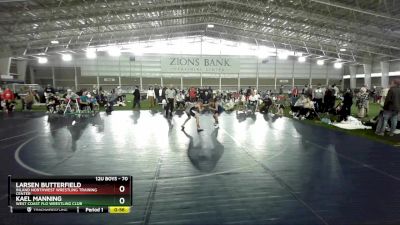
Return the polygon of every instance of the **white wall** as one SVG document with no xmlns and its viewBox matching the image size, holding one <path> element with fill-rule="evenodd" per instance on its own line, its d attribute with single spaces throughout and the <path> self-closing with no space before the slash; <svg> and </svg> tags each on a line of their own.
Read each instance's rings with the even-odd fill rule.
<svg viewBox="0 0 400 225">
<path fill-rule="evenodd" d="M 59 57 L 51 58 L 48 63 L 44 65 L 36 64 L 36 66 L 44 66 L 67 67 L 76 66 L 81 68 L 81 76 L 118 76 L 127 77 L 131 76 L 154 77 L 158 77 L 162 75 L 166 77 L 199 77 L 200 73 L 164 73 L 161 70 L 161 64 L 160 59 L 162 55 L 154 55 L 136 56 L 134 61 L 129 61 L 130 55 L 123 55 L 119 57 L 112 57 L 106 56 L 98 56 L 97 59 L 88 59 L 84 56 L 76 57 L 70 62 L 63 62 Z M 311 62 L 299 63 L 296 58 L 290 57 L 286 60 L 277 59 L 275 63 L 275 57 L 270 57 L 264 65 L 261 60 L 254 56 L 226 56 L 230 57 L 240 58 L 240 69 L 239 76 L 243 78 L 250 77 L 256 77 L 258 65 L 258 73 L 260 78 L 274 78 L 276 73 L 276 78 L 286 78 L 291 79 L 294 72 L 294 78 L 308 79 L 310 76 L 314 79 L 325 79 L 327 75 L 332 79 L 341 79 L 343 74 L 342 70 L 338 69 L 334 69 L 332 64 L 326 64 L 322 66 L 318 66 L 314 61 Z M 203 77 L 218 77 L 220 74 L 203 74 Z M 223 74 L 223 77 L 229 77 L 236 78 L 238 74 Z M 292 60 L 295 60 L 294 65 Z"/>
</svg>

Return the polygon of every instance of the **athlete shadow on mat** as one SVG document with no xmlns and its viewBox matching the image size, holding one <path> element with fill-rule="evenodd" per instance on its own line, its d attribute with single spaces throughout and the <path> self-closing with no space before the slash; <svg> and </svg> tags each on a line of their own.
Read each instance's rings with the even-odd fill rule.
<svg viewBox="0 0 400 225">
<path fill-rule="evenodd" d="M 139 111 L 134 111 L 132 116 L 131 114 L 131 117 L 133 121 L 134 124 L 137 124 L 139 119 L 140 119 L 141 111 L 140 113 L 140 109 Z"/>
<path fill-rule="evenodd" d="M 189 144 L 187 152 L 189 158 L 192 164 L 199 170 L 203 172 L 209 172 L 213 171 L 224 152 L 224 146 L 219 142 L 217 138 L 218 134 L 218 129 L 216 129 L 209 135 L 199 135 L 199 140 L 195 143 L 192 136 L 188 134 L 183 129 L 183 133 L 189 138 Z"/>
<path fill-rule="evenodd" d="M 78 116 L 53 116 L 48 118 L 48 122 L 50 125 L 52 139 L 52 145 L 54 149 L 59 149 L 59 143 L 63 141 L 66 137 L 61 134 L 63 133 L 58 134 L 60 128 L 65 127 L 70 132 L 71 138 L 71 149 L 74 153 L 77 149 L 77 142 L 81 137 L 84 131 L 88 126 L 90 124 L 98 127 L 98 132 L 104 132 L 104 120 L 102 120 L 99 114 L 94 115 L 96 116 L 91 116 L 87 115 L 83 116 L 82 115 Z"/>
<path fill-rule="evenodd" d="M 178 116 L 179 118 L 182 117 L 183 113 L 184 115 L 184 111 L 182 110 L 179 110 L 175 111 L 174 115 Z"/>
<path fill-rule="evenodd" d="M 247 118 L 251 118 L 254 122 L 257 119 L 256 114 L 251 113 L 243 112 L 236 111 L 236 119 L 237 119 L 239 123 L 244 122 Z"/>
<path fill-rule="evenodd" d="M 156 114 L 160 113 L 160 110 L 156 108 L 157 109 L 152 108 L 154 109 L 150 109 L 149 111 L 152 116 L 155 116 Z"/>
<path fill-rule="evenodd" d="M 279 118 L 281 117 L 276 114 L 265 113 L 264 115 L 263 113 L 263 117 L 266 122 L 272 122 L 272 123 L 274 122 Z"/>
</svg>

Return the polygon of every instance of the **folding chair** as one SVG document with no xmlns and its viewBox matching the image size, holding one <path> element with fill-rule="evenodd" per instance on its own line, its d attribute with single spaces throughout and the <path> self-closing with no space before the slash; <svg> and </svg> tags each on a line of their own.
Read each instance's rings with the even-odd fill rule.
<svg viewBox="0 0 400 225">
<path fill-rule="evenodd" d="M 76 109 L 78 113 L 80 113 L 79 104 L 78 100 L 68 99 L 68 101 L 64 111 L 64 115 L 66 114 L 67 110 L 71 111 L 72 113 L 72 109 L 71 102 L 73 103 L 75 103 L 71 101 L 75 101 L 76 107 L 77 105 Z"/>
</svg>

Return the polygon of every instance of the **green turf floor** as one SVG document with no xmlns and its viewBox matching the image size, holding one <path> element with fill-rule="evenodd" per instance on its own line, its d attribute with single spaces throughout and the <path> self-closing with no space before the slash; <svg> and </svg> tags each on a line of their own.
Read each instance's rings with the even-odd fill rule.
<svg viewBox="0 0 400 225">
<path fill-rule="evenodd" d="M 301 122 L 322 126 L 349 134 L 363 137 L 377 141 L 400 147 L 400 135 L 396 135 L 393 137 L 383 136 L 385 137 L 377 136 L 373 130 L 347 130 L 341 129 L 337 127 L 323 123 L 318 120 L 314 120 L 312 121 L 308 120 L 304 120 Z M 365 121 L 375 117 L 379 112 L 381 110 L 381 106 L 379 104 L 370 102 L 368 116 L 361 120 Z M 133 95 L 127 95 L 126 100 L 126 106 L 122 107 L 123 106 L 114 107 L 114 110 L 132 110 L 133 99 Z M 149 103 L 146 99 L 141 102 L 141 109 L 144 110 L 150 109 L 149 107 Z M 46 111 L 46 106 L 33 106 L 32 111 Z M 357 109 L 354 103 L 351 112 L 353 117 L 357 117 Z M 17 107 L 16 111 L 22 111 L 21 103 L 18 99 L 17 103 Z M 285 116 L 290 117 L 289 113 L 290 109 L 286 106 L 285 112 Z M 329 118 L 333 121 L 335 121 L 335 117 L 330 116 Z M 162 108 L 159 106 L 155 106 L 159 109 Z M 320 116 L 325 117 L 325 114 Z M 102 112 L 105 109 L 101 109 Z"/>
</svg>

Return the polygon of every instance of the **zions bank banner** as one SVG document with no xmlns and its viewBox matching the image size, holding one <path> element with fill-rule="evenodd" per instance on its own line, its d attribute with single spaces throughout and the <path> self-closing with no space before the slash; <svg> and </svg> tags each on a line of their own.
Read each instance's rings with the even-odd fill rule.
<svg viewBox="0 0 400 225">
<path fill-rule="evenodd" d="M 182 73 L 186 72 L 219 73 L 240 73 L 240 59 L 227 56 L 162 56 L 161 59 L 161 72 L 178 72 Z"/>
</svg>

